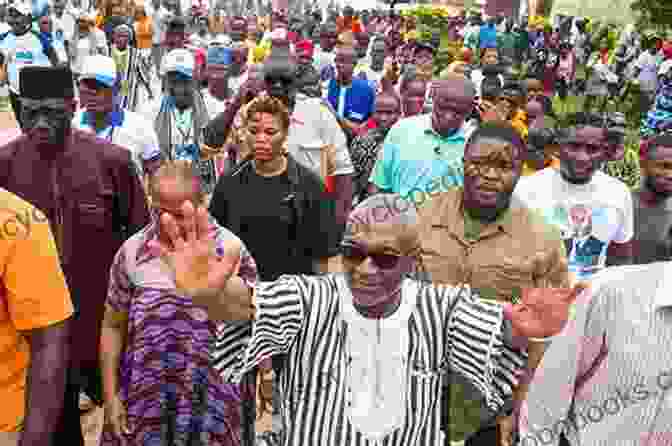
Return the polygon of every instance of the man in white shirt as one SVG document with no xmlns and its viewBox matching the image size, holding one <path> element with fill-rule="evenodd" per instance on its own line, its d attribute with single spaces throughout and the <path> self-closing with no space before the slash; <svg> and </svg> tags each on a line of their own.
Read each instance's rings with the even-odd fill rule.
<svg viewBox="0 0 672 446">
<path fill-rule="evenodd" d="M 74 116 L 72 123 L 73 128 L 92 132 L 98 136 L 122 147 L 127 148 L 130 152 L 141 179 L 143 175 L 143 161 L 147 154 L 155 153 L 159 146 L 157 137 L 152 122 L 138 114 L 124 109 L 116 105 L 115 96 L 115 90 L 119 87 L 117 70 L 114 60 L 110 57 L 102 55 L 95 55 L 87 58 L 79 82 L 81 108 Z"/>
<path fill-rule="evenodd" d="M 559 142 L 560 149 L 558 154 L 560 169 L 549 167 L 529 176 L 523 177 L 518 184 L 514 193 L 530 208 L 538 211 L 553 225 L 559 229 L 565 244 L 570 270 L 576 280 L 586 280 L 606 266 L 632 263 L 632 242 L 634 231 L 633 206 L 630 190 L 619 180 L 600 171 L 599 167 L 608 157 L 607 148 L 612 144 L 611 133 L 604 115 L 579 113 L 570 117 L 572 125 L 564 130 Z"/>
<path fill-rule="evenodd" d="M 209 114 L 206 105 L 198 88 L 198 83 L 194 76 L 196 62 L 193 53 L 187 49 L 173 49 L 164 56 L 160 73 L 165 83 L 165 89 L 161 97 L 147 105 L 140 113 L 151 122 L 157 135 L 163 159 L 171 160 L 180 159 L 192 162 L 199 165 L 204 188 L 208 194 L 213 190 L 216 181 L 213 161 L 201 159 L 200 148 L 203 130 L 209 120 Z"/>
<path fill-rule="evenodd" d="M 43 43 L 36 31 L 32 29 L 32 6 L 25 2 L 18 2 L 10 5 L 8 9 L 8 22 L 11 27 L 11 31 L 0 44 L 0 53 L 6 66 L 9 85 L 10 99 L 17 120 L 20 125 L 22 121 L 21 112 L 21 105 L 19 99 L 19 73 L 23 67 L 32 65 L 39 66 L 59 65 L 66 62 L 61 54 L 55 50 L 53 46 Z"/>
</svg>

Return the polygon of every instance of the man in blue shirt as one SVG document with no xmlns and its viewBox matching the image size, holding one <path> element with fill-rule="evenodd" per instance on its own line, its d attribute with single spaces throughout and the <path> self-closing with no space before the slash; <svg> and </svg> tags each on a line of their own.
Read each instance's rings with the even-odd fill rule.
<svg viewBox="0 0 672 446">
<path fill-rule="evenodd" d="M 367 81 L 360 79 L 353 79 L 354 70 L 357 58 L 354 48 L 350 47 L 341 47 L 336 50 L 335 63 L 337 73 L 336 78 L 331 80 L 328 85 L 327 98 L 336 113 L 343 128 L 350 131 L 351 135 L 357 134 L 359 128 L 363 126 L 373 113 L 375 106 L 375 91 Z"/>
<path fill-rule="evenodd" d="M 399 194 L 419 206 L 436 194 L 463 183 L 462 161 L 465 143 L 469 136 L 470 130 L 464 121 L 473 111 L 476 92 L 472 83 L 462 75 L 454 74 L 433 82 L 433 108 L 432 113 L 402 119 L 388 133 L 370 179 L 370 193 L 382 192 Z"/>
<path fill-rule="evenodd" d="M 485 24 L 481 26 L 479 34 L 479 48 L 482 50 L 488 48 L 497 48 L 497 30 L 496 26 L 497 18 L 491 16 Z"/>
</svg>

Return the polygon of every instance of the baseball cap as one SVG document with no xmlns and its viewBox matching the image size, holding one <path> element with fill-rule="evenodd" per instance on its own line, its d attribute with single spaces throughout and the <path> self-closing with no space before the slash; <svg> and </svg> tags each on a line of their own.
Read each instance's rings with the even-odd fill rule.
<svg viewBox="0 0 672 446">
<path fill-rule="evenodd" d="M 8 10 L 14 10 L 18 12 L 20 14 L 25 16 L 26 15 L 32 15 L 33 10 L 32 5 L 26 2 L 15 2 L 9 6 Z"/>
<path fill-rule="evenodd" d="M 193 55 L 189 50 L 183 49 L 175 49 L 166 54 L 163 59 L 161 69 L 161 76 L 171 72 L 176 72 L 193 79 L 195 64 L 195 59 Z"/>
<path fill-rule="evenodd" d="M 102 55 L 92 55 L 87 57 L 84 61 L 82 72 L 79 80 L 92 79 L 110 88 L 116 84 L 117 78 L 117 71 L 115 62 L 111 57 Z"/>
</svg>

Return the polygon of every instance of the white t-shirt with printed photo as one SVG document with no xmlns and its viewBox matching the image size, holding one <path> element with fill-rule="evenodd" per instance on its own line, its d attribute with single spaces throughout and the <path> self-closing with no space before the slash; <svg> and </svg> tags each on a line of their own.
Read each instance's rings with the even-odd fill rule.
<svg viewBox="0 0 672 446">
<path fill-rule="evenodd" d="M 624 183 L 600 171 L 596 172 L 591 181 L 583 185 L 570 184 L 562 178 L 560 172 L 554 168 L 547 168 L 530 176 L 521 178 L 514 193 L 525 205 L 543 215 L 548 222 L 556 226 L 560 231 L 566 248 L 570 271 L 576 280 L 584 280 L 605 267 L 607 250 L 610 243 L 626 243 L 632 240 L 634 232 L 634 220 L 631 193 Z"/>
</svg>

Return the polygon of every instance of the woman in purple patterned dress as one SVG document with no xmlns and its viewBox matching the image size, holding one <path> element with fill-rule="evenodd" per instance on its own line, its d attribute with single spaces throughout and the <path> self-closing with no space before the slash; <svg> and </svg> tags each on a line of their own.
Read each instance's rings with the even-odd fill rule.
<svg viewBox="0 0 672 446">
<path fill-rule="evenodd" d="M 149 241 L 166 237 L 159 229 L 157 216 L 164 211 L 180 219 L 179 204 L 189 198 L 195 203 L 203 203 L 204 195 L 200 188 L 198 175 L 187 162 L 171 162 L 163 165 L 154 173 L 150 186 L 153 222 L 126 242 L 119 251 L 112 266 L 101 344 L 106 420 L 101 441 L 101 446 L 236 446 L 240 444 L 240 410 L 241 394 L 239 386 L 225 383 L 212 366 L 211 350 L 214 346 L 216 331 L 222 327 L 210 321 L 205 310 L 194 305 L 190 298 L 179 295 L 174 291 L 174 282 L 161 260 L 148 246 Z M 240 262 L 234 292 L 250 293 L 257 279 L 257 270 L 254 261 L 236 236 L 213 222 L 212 229 L 220 254 L 232 249 L 240 250 Z"/>
</svg>

